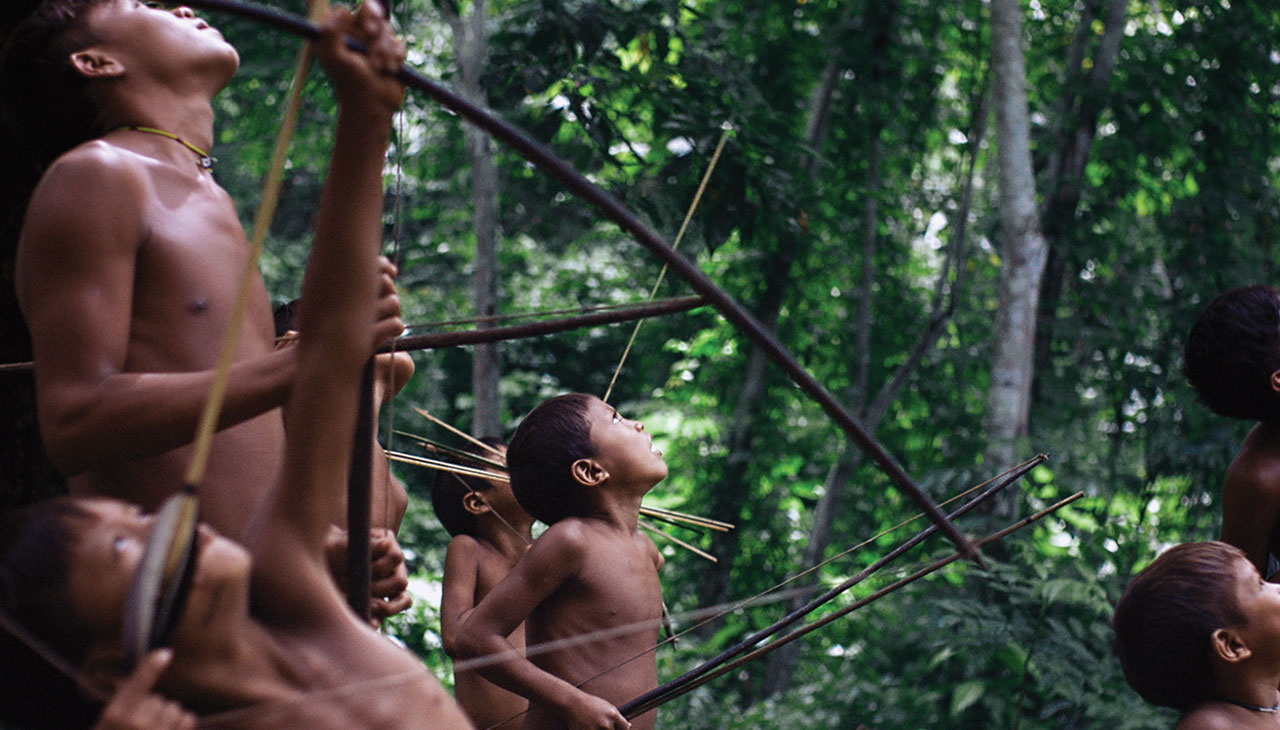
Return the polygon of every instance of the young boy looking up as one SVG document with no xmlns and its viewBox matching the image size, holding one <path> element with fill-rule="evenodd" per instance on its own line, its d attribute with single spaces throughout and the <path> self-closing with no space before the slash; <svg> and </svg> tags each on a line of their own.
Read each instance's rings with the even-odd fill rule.
<svg viewBox="0 0 1280 730">
<path fill-rule="evenodd" d="M 525 554 L 532 542 L 531 530 L 533 518 L 515 501 L 509 482 L 441 471 L 437 473 L 431 496 L 436 515 L 453 538 L 449 544 L 445 563 L 440 611 L 442 645 L 450 657 L 458 656 L 457 639 L 460 626 L 472 610 L 513 568 Z M 473 671 L 455 671 L 455 698 L 478 728 L 512 730 L 519 727 L 529 703 L 526 699 L 493 684 Z M 470 449 L 478 456 L 502 462 L 507 448 L 497 439 L 483 439 L 496 450 Z M 521 625 L 505 638 L 516 650 L 524 650 L 526 629 Z"/>
<path fill-rule="evenodd" d="M 480 670 L 487 678 L 530 699 L 530 708 L 522 726 L 526 730 L 558 728 L 618 729 L 632 727 L 615 707 L 657 686 L 656 665 L 651 651 L 657 643 L 663 603 L 658 573 L 663 561 L 652 541 L 637 529 L 641 497 L 668 474 L 666 464 L 639 422 L 625 419 L 600 399 L 586 394 L 568 394 L 549 399 L 527 415 L 510 441 L 507 457 L 513 492 L 522 506 L 535 518 L 550 525 L 508 576 L 484 598 L 464 623 L 457 642 L 460 656 L 473 657 L 511 652 L 509 659 Z M 506 638 L 524 621 L 528 646 L 565 640 L 595 632 L 631 627 L 621 633 L 524 658 Z M 655 711 L 635 719 L 634 728 L 653 728 Z M 621 660 L 638 655 L 643 657 L 616 667 Z"/>
<path fill-rule="evenodd" d="M 1275 573 L 1274 556 L 1280 554 L 1280 294 L 1268 287 L 1254 286 L 1227 291 L 1210 304 L 1191 329 L 1184 352 L 1184 369 L 1199 398 L 1218 415 L 1257 422 L 1237 453 L 1225 477 L 1222 496 L 1223 514 L 1220 539 L 1240 548 L 1265 577 Z"/>
<path fill-rule="evenodd" d="M 1128 683 L 1148 702 L 1182 711 L 1177 730 L 1244 730 L 1280 727 L 1280 584 L 1265 582 L 1241 550 L 1222 542 L 1185 543 L 1168 549 L 1132 581 L 1117 604 L 1114 616 L 1115 648 Z"/>
</svg>

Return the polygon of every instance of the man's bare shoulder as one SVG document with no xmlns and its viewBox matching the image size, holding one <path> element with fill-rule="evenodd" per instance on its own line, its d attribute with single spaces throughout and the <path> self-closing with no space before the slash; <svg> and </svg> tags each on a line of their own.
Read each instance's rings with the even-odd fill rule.
<svg viewBox="0 0 1280 730">
<path fill-rule="evenodd" d="M 81 144 L 60 156 L 44 173 L 33 195 L 33 205 L 45 201 L 58 201 L 66 194 L 73 193 L 82 201 L 103 197 L 114 198 L 125 195 L 143 193 L 146 189 L 146 160 L 140 156 L 99 139 Z"/>
<path fill-rule="evenodd" d="M 1275 498 L 1280 500 L 1280 427 L 1269 424 L 1261 424 L 1252 430 L 1229 467 L 1224 482 L 1224 490 L 1232 493 Z"/>
</svg>

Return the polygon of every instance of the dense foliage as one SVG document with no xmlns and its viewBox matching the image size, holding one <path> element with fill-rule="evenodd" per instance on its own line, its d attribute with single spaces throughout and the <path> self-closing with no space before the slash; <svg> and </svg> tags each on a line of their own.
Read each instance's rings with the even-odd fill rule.
<svg viewBox="0 0 1280 730">
<path fill-rule="evenodd" d="M 1115 71 L 1102 89 L 1079 93 L 1104 29 L 1101 0 L 1030 0 L 1024 22 L 1037 170 L 1089 104 L 1100 109 L 1077 204 L 1053 242 L 1064 263 L 1059 289 L 1045 305 L 1027 455 L 1043 451 L 1053 458 L 1017 487 L 1021 515 L 1081 489 L 1086 498 L 991 550 L 987 570 L 957 564 L 807 637 L 783 693 L 767 697 L 764 662 L 750 665 L 663 708 L 663 727 L 1168 728 L 1172 715 L 1144 705 L 1125 685 L 1110 651 L 1109 608 L 1130 576 L 1167 543 L 1215 535 L 1221 477 L 1248 425 L 1224 421 L 1197 404 L 1180 372 L 1181 344 L 1198 310 L 1224 288 L 1275 279 L 1280 174 L 1280 9 L 1236 0 L 1129 2 Z M 939 501 L 985 479 L 983 419 L 999 267 L 993 137 L 983 133 L 990 52 L 985 2 L 914 0 L 493 0 L 485 89 L 489 102 L 673 237 L 724 129 L 729 139 L 681 246 L 716 282 L 777 326 L 778 336 L 822 382 L 860 411 L 895 374 L 906 378 L 873 426 L 876 436 Z M 831 529 L 830 555 L 913 514 L 912 506 L 871 463 L 852 456 L 839 431 L 776 370 L 765 370 L 762 392 L 742 403 L 752 347 L 722 319 L 706 310 L 644 324 L 611 400 L 654 432 L 671 468 L 651 502 L 737 523 L 728 541 L 678 529 L 679 536 L 720 552 L 720 568 L 665 543 L 664 587 L 676 620 L 705 601 L 752 596 L 798 571 L 833 464 L 848 459 Z M 600 216 L 506 150 L 499 149 L 501 312 L 554 310 L 643 299 L 660 266 Z M 408 98 L 388 166 L 388 252 L 399 258 L 406 320 L 416 325 L 469 316 L 472 234 L 467 161 L 460 121 L 419 96 Z M 218 178 L 250 217 L 291 72 L 293 40 L 239 20 L 216 19 L 244 57 L 241 73 L 218 102 Z M 570 389 L 603 394 L 632 328 L 619 325 L 503 345 L 503 422 L 511 426 L 543 397 Z M 284 200 L 261 268 L 276 299 L 295 297 L 329 140 L 333 101 L 317 71 L 292 153 Z M 450 349 L 415 354 L 417 376 L 383 416 L 382 436 L 394 449 L 413 450 L 406 432 L 451 439 L 410 410 L 417 405 L 464 429 L 469 425 L 470 354 Z M 414 495 L 401 539 L 411 551 L 419 604 L 393 628 L 448 682 L 433 605 L 447 537 L 429 512 L 427 471 L 396 467 Z M 456 50 L 437 4 L 397 0 L 393 8 L 415 67 L 450 82 Z M 780 604 L 749 608 L 659 654 L 661 676 L 673 676 L 780 613 Z M 917 522 L 823 569 L 824 585 L 847 577 L 920 527 Z M 890 567 L 896 574 L 950 550 L 936 538 Z M 943 328 L 916 363 L 907 358 L 933 316 Z M 984 514 L 961 523 L 971 533 L 988 532 L 1003 520 Z M 707 592 L 719 569 L 728 588 L 719 597 Z M 688 293 L 669 278 L 659 296 Z"/>
<path fill-rule="evenodd" d="M 1054 243 L 1065 262 L 1059 294 L 1046 304 L 1028 454 L 1046 451 L 1053 459 L 1022 484 L 1017 508 L 1024 514 L 1080 489 L 1087 497 L 1049 521 L 1011 536 L 991 557 L 988 572 L 962 565 L 875 603 L 807 638 L 785 692 L 765 699 L 763 662 L 748 666 L 663 709 L 667 727 L 1159 727 L 1171 721 L 1130 694 L 1109 651 L 1109 607 L 1130 575 L 1165 543 L 1214 535 L 1218 483 L 1245 425 L 1224 422 L 1196 404 L 1179 371 L 1181 341 L 1200 306 L 1225 287 L 1270 279 L 1277 212 L 1277 12 L 1246 3 L 1130 4 L 1115 69 L 1096 105 L 1098 126 L 1074 211 Z M 877 436 L 939 500 L 985 478 L 983 413 L 999 266 L 992 135 L 981 131 L 990 69 L 985 5 L 978 3 L 524 1 L 494 3 L 485 88 L 490 106 L 542 139 L 672 237 L 725 128 L 729 139 L 681 247 L 714 279 L 766 319 L 776 311 L 778 335 L 827 386 L 860 408 L 903 365 L 932 315 L 946 324 L 875 425 Z M 737 537 L 715 543 L 693 532 L 680 535 L 724 551 L 730 599 L 751 596 L 798 570 L 829 471 L 847 448 L 837 430 L 776 371 L 766 370 L 763 393 L 738 413 L 751 346 L 718 316 L 701 312 L 645 324 L 612 400 L 656 433 L 672 469 L 652 501 L 737 522 Z M 656 279 L 658 265 L 608 223 L 506 150 L 499 150 L 501 312 L 549 310 L 641 299 Z M 467 162 L 459 122 L 421 98 L 409 98 L 387 176 L 401 194 L 387 209 L 402 269 L 408 321 L 420 323 L 468 316 L 472 240 Z M 1080 113 L 1079 87 L 1102 33 L 1102 3 L 1048 0 L 1028 5 L 1025 28 L 1036 159 L 1040 169 Z M 222 180 L 249 203 L 289 67 L 272 33 L 230 22 L 247 63 L 221 108 Z M 603 392 L 631 328 L 618 326 L 504 345 L 504 424 L 553 392 Z M 308 119 L 294 149 L 289 191 L 264 269 L 281 299 L 295 287 L 326 146 L 328 96 L 317 80 Z M 447 438 L 409 410 L 417 404 L 465 429 L 470 415 L 468 353 L 454 350 L 417 354 L 418 374 L 382 427 Z M 422 601 L 396 628 L 447 679 L 433 632 L 434 595 L 445 537 L 421 499 L 431 474 L 401 470 L 417 497 L 402 536 L 413 551 Z M 910 505 L 873 466 L 854 457 L 832 527 L 832 553 L 911 514 Z M 401 1 L 395 10 L 417 66 L 450 81 L 455 49 L 435 6 Z M 659 657 L 669 677 L 779 613 L 778 605 L 741 611 Z M 710 565 L 668 544 L 664 582 L 677 617 L 706 599 Z M 824 584 L 850 575 L 906 535 L 901 531 L 825 569 Z M 834 70 L 824 129 L 814 130 L 821 83 Z M 948 550 L 938 541 L 896 567 Z M 1000 520 L 970 517 L 965 529 L 984 531 Z"/>
</svg>

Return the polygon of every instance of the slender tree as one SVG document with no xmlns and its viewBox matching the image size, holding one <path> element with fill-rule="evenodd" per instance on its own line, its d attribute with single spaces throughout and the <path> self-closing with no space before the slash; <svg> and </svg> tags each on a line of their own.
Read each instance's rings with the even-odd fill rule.
<svg viewBox="0 0 1280 730">
<path fill-rule="evenodd" d="M 1012 465 L 1016 460 L 1019 439 L 1027 432 L 1037 309 L 1041 279 L 1047 257 L 1047 245 L 1040 227 L 1030 145 L 1030 123 L 1026 87 L 1027 79 L 1022 43 L 1021 3 L 1016 0 L 994 0 L 991 4 L 993 92 L 996 122 L 995 129 L 998 150 L 1001 257 L 999 296 L 987 407 L 987 439 L 986 461 L 992 471 Z"/>
<path fill-rule="evenodd" d="M 475 248 L 473 283 L 473 299 L 476 315 L 481 317 L 492 316 L 497 313 L 498 275 L 497 249 L 499 234 L 498 178 L 491 137 L 469 124 L 465 129 L 466 144 L 471 163 L 471 178 Z M 476 102 L 486 103 L 485 94 L 481 81 L 486 63 L 489 41 L 488 0 L 473 0 L 465 16 L 451 3 L 440 3 L 453 34 L 461 80 L 461 92 Z M 475 436 L 501 436 L 501 402 L 499 388 L 501 369 L 499 344 L 491 343 L 473 346 L 472 389 L 474 400 L 472 431 Z M 478 326 L 488 326 L 483 320 Z"/>
</svg>

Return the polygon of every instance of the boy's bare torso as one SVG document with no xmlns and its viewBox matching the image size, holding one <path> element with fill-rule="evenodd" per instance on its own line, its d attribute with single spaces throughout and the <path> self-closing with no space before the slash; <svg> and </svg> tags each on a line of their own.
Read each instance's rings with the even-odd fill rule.
<svg viewBox="0 0 1280 730">
<path fill-rule="evenodd" d="M 492 683 L 473 671 L 455 672 L 455 697 L 477 727 L 496 730 L 513 730 L 520 727 L 523 718 L 520 714 L 527 708 L 528 700 Z M 519 559 L 504 554 L 484 539 L 463 535 L 453 539 L 469 543 L 468 549 L 475 557 L 475 590 L 471 605 L 475 607 L 511 570 Z M 518 650 L 526 646 L 525 627 L 522 623 L 507 639 Z"/>
<path fill-rule="evenodd" d="M 183 170 L 166 160 L 158 160 L 103 141 L 93 141 L 71 152 L 55 165 L 100 166 L 102 179 L 117 177 L 128 195 L 111 189 L 96 197 L 93 190 L 67 190 L 77 196 L 76 206 L 65 208 L 86 216 L 129 216 L 130 212 L 115 210 L 123 199 L 136 205 L 136 219 L 120 226 L 139 231 L 135 241 L 87 241 L 88 246 L 121 246 L 110 252 L 88 251 L 89 256 L 124 258 L 133 246 L 133 276 L 123 279 L 108 269 L 100 279 L 63 286 L 55 295 L 71 299 L 69 311 L 110 328 L 120 327 L 119 317 L 127 318 L 127 338 L 122 363 L 113 352 L 70 352 L 86 345 L 74 338 L 59 344 L 84 370 L 75 379 L 59 378 L 45 397 L 59 397 L 58 388 L 86 387 L 94 378 L 120 373 L 192 373 L 213 368 L 234 306 L 241 274 L 250 251 L 231 199 L 209 174 Z M 204 481 L 204 520 L 234 536 L 269 485 L 275 482 L 283 457 L 283 423 L 280 410 L 275 407 L 216 434 Z M 73 494 L 111 496 L 137 502 L 150 510 L 181 485 L 192 454 L 189 445 L 146 455 L 147 446 L 138 446 L 139 456 L 106 461 L 68 479 Z M 234 358 L 238 361 L 269 354 L 274 347 L 270 305 L 260 275 L 251 281 L 244 323 Z M 97 287 L 110 289 L 128 285 L 128 310 L 120 312 L 100 311 Z M 42 274 L 40 280 L 26 282 L 28 289 L 61 286 Z M 65 192 L 56 190 L 46 192 L 56 200 Z M 51 175 L 53 186 L 65 178 Z M 193 434 L 187 432 L 180 441 L 190 441 Z"/>
<path fill-rule="evenodd" d="M 532 611 L 527 622 L 527 640 L 530 647 L 556 641 L 585 637 L 598 632 L 606 632 L 600 639 L 573 644 L 563 649 L 529 657 L 540 668 L 618 706 L 657 686 L 657 673 L 653 651 L 658 641 L 662 610 L 661 587 L 658 574 L 661 558 L 651 540 L 636 530 L 626 535 L 595 519 L 567 518 L 556 525 L 578 529 L 587 543 L 587 556 L 574 577 Z M 545 709 L 532 707 L 525 721 L 524 730 L 564 728 L 563 722 Z M 631 720 L 633 730 L 653 728 L 656 711 Z M 633 629 L 614 634 L 609 631 L 628 627 Z"/>
</svg>

